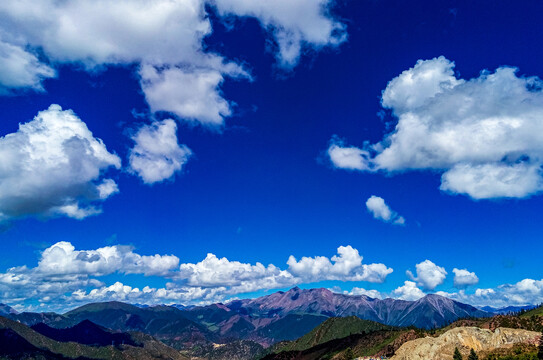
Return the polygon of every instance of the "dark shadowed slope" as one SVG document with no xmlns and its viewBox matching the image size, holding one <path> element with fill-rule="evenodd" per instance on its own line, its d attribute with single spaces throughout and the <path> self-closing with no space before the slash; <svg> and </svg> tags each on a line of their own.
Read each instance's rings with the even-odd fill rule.
<svg viewBox="0 0 543 360">
<path fill-rule="evenodd" d="M 89 320 L 94 323 L 112 330 L 121 331 L 140 331 L 161 338 L 169 338 L 176 337 L 179 342 L 191 342 L 209 339 L 213 339 L 213 334 L 209 332 L 206 328 L 190 320 L 185 316 L 184 312 L 176 308 L 167 306 L 159 306 L 142 308 L 128 304 L 117 302 L 107 302 L 103 303 L 96 303 L 83 306 L 64 314 L 64 319 L 58 322 L 48 324 L 56 328 L 72 326 L 84 320 Z"/>
<path fill-rule="evenodd" d="M 73 327 L 61 329 L 53 328 L 43 323 L 36 324 L 31 327 L 33 330 L 47 337 L 60 342 L 76 342 L 82 344 L 96 346 L 121 345 L 123 344 L 135 346 L 141 346 L 135 343 L 129 334 L 125 333 L 114 333 L 93 323 L 89 320 L 85 320 Z"/>
<path fill-rule="evenodd" d="M 61 355 L 53 353 L 49 351 L 41 349 L 33 345 L 16 332 L 10 329 L 0 329 L 0 358 L 8 360 L 35 358 L 40 359 L 55 360 L 68 359 Z M 85 358 L 79 358 L 79 360 L 83 360 Z"/>
<path fill-rule="evenodd" d="M 84 359 L 88 358 L 110 360 L 121 359 L 140 359 L 144 360 L 159 359 L 186 360 L 186 358 L 177 351 L 167 346 L 147 335 L 139 333 L 124 334 L 131 337 L 133 342 L 143 345 L 138 348 L 130 345 L 106 346 L 89 346 L 73 342 L 59 342 L 45 336 L 25 325 L 0 316 L 0 358 L 11 359 L 30 359 L 34 358 L 53 359 Z"/>
</svg>

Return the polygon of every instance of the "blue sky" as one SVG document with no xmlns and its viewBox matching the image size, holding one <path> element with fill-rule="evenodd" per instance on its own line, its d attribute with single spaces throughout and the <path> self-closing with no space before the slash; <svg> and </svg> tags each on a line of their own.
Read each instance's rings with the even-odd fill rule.
<svg viewBox="0 0 543 360">
<path fill-rule="evenodd" d="M 196 303 L 259 295 L 294 286 L 332 288 L 336 291 L 414 299 L 432 291 L 478 305 L 543 303 L 540 222 L 543 105 L 541 86 L 541 1 L 417 1 L 280 1 L 268 6 L 249 0 L 120 1 L 117 5 L 81 0 L 72 3 L 44 1 L 38 10 L 31 1 L 8 1 L 0 7 L 0 134 L 0 153 L 6 164 L 0 168 L 0 208 L 3 229 L 0 240 L 0 301 L 19 308 L 60 310 L 91 301 L 117 300 L 152 303 Z"/>
</svg>

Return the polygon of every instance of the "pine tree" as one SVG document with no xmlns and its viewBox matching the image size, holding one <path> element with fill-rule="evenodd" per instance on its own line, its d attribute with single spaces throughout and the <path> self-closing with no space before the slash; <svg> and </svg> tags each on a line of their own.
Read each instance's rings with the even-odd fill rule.
<svg viewBox="0 0 543 360">
<path fill-rule="evenodd" d="M 468 360 L 479 360 L 478 356 L 477 355 L 473 349 L 474 348 L 472 348 L 469 355 Z"/>
<path fill-rule="evenodd" d="M 453 360 L 463 360 L 463 358 L 460 352 L 456 346 L 453 357 Z"/>
</svg>

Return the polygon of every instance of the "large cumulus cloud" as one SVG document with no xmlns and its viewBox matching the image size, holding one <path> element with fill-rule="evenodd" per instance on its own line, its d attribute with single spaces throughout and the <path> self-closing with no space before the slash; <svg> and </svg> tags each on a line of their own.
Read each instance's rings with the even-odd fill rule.
<svg viewBox="0 0 543 360">
<path fill-rule="evenodd" d="M 46 110 L 39 112 L 33 120 L 20 125 L 17 132 L 6 135 L 0 139 L 0 213 L 1 221 L 32 215 L 44 218 L 62 215 L 79 219 L 101 212 L 98 204 L 118 191 L 116 183 L 104 175 L 108 168 L 120 168 L 120 160 L 118 156 L 109 152 L 103 142 L 94 136 L 83 121 L 71 110 L 63 110 L 59 105 L 52 105 Z"/>
<path fill-rule="evenodd" d="M 152 111 L 167 111 L 182 119 L 199 122 L 213 126 L 222 125 L 224 117 L 231 115 L 231 104 L 221 95 L 220 86 L 225 77 L 251 77 L 243 67 L 219 54 L 207 51 L 204 41 L 213 31 L 205 6 L 212 6 L 221 17 L 255 17 L 271 35 L 276 46 L 280 66 L 291 68 L 296 65 L 303 48 L 319 49 L 325 46 L 336 46 L 345 40 L 345 26 L 331 17 L 329 10 L 332 0 L 275 1 L 271 2 L 232 0 L 120 0 L 116 1 L 100 0 L 45 0 L 37 2 L 30 0 L 8 0 L 0 2 L 0 69 L 8 69 L 12 71 L 0 76 L 0 89 L 27 88 L 42 89 L 42 80 L 54 76 L 54 66 L 62 63 L 79 64 L 90 70 L 112 65 L 139 65 L 143 93 Z"/>
<path fill-rule="evenodd" d="M 494 72 L 483 71 L 479 77 L 467 80 L 458 78 L 454 72 L 454 63 L 442 57 L 424 61 L 419 60 L 414 67 L 405 71 L 389 82 L 382 96 L 382 106 L 391 110 L 398 121 L 395 129 L 380 142 L 360 149 L 346 146 L 334 138 L 329 148 L 330 158 L 335 167 L 370 172 L 382 171 L 390 173 L 414 170 L 429 170 L 442 172 L 441 190 L 455 194 L 465 194 L 475 199 L 504 198 L 523 198 L 540 192 L 543 188 L 541 168 L 543 161 L 543 83 L 539 78 L 517 76 L 517 68 L 501 67 Z"/>
</svg>

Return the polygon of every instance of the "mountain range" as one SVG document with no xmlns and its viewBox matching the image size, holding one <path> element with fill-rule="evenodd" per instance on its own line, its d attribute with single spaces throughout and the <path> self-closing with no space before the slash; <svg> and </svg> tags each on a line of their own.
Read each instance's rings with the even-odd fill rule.
<svg viewBox="0 0 543 360">
<path fill-rule="evenodd" d="M 236 300 L 226 304 L 226 308 L 250 318 L 261 318 L 272 319 L 295 313 L 309 314 L 318 316 L 335 317 L 357 316 L 362 319 L 375 321 L 386 325 L 397 326 L 414 326 L 420 328 L 433 328 L 442 326 L 459 318 L 492 316 L 487 312 L 480 310 L 470 305 L 464 304 L 438 295 L 430 294 L 416 301 L 399 300 L 388 298 L 383 300 L 369 297 L 364 295 L 347 295 L 334 293 L 324 288 L 303 290 L 296 287 L 286 292 L 277 292 L 273 294 L 255 299 Z"/>
<path fill-rule="evenodd" d="M 284 292 L 279 292 L 253 299 L 235 300 L 228 303 L 194 307 L 156 306 L 143 307 L 117 302 L 93 303 L 82 306 L 63 314 L 47 313 L 16 313 L 6 306 L 2 307 L 4 316 L 31 326 L 42 322 L 51 328 L 65 328 L 72 327 L 86 320 L 103 327 L 117 331 L 139 331 L 153 336 L 170 345 L 180 349 L 190 348 L 196 344 L 225 343 L 241 340 L 250 340 L 263 346 L 268 346 L 280 341 L 297 339 L 307 333 L 330 317 L 343 317 L 352 316 L 390 326 L 401 327 L 411 326 L 428 329 L 440 327 L 461 318 L 486 317 L 493 315 L 477 308 L 437 295 L 428 295 L 416 301 L 409 301 L 390 299 L 381 300 L 362 295 L 354 296 L 334 293 L 324 288 L 314 289 L 301 289 L 296 287 Z"/>
<path fill-rule="evenodd" d="M 261 358 L 267 354 L 269 359 L 319 359 L 326 354 L 343 353 L 349 348 L 361 355 L 391 355 L 406 341 L 433 334 L 435 330 L 451 323 L 455 326 L 477 326 L 486 328 L 507 327 L 538 331 L 541 327 L 540 308 L 511 315 L 496 315 L 438 295 L 428 295 L 416 301 L 377 299 L 362 295 L 354 296 L 334 293 L 326 289 L 301 289 L 296 287 L 284 292 L 278 292 L 262 297 L 201 306 L 154 306 L 134 305 L 118 302 L 90 303 L 62 314 L 17 312 L 7 305 L 0 305 L 3 327 L 0 334 L 4 345 L 23 353 L 34 353 L 46 359 L 60 359 L 67 354 L 76 354 L 82 359 L 100 349 L 100 354 L 113 351 L 121 358 L 128 353 L 141 353 L 142 358 L 149 357 L 149 349 L 156 349 L 157 354 L 177 350 L 176 356 L 218 360 L 244 360 Z M 14 359 L 19 357 L 12 355 L 0 358 Z"/>
<path fill-rule="evenodd" d="M 480 310 L 495 314 L 511 314 L 518 313 L 522 311 L 528 311 L 533 309 L 537 307 L 537 305 L 528 305 L 524 306 L 510 306 L 498 308 L 487 306 L 481 307 Z"/>
</svg>

